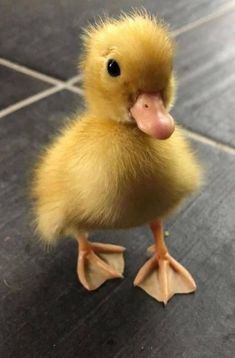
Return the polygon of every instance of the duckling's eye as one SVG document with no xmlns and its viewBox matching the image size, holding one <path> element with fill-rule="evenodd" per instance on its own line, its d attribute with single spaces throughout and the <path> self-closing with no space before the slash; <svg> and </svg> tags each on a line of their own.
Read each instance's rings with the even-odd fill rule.
<svg viewBox="0 0 235 358">
<path fill-rule="evenodd" d="M 115 77 L 119 76 L 121 72 L 120 67 L 117 61 L 113 59 L 109 59 L 107 65 L 107 70 L 110 75 L 110 76 Z"/>
</svg>

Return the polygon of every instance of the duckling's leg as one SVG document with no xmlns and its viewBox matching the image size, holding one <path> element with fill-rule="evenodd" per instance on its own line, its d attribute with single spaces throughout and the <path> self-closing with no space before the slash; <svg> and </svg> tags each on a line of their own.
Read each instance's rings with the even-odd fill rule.
<svg viewBox="0 0 235 358">
<path fill-rule="evenodd" d="M 107 280 L 115 278 L 123 278 L 122 274 L 124 270 L 124 263 L 123 252 L 125 249 L 124 247 L 115 245 L 108 244 L 94 243 L 88 241 L 88 234 L 84 233 L 85 234 L 80 234 L 77 238 L 79 245 L 79 251 L 77 267 L 77 273 L 80 281 L 85 288 L 89 290 L 95 290 L 100 286 Z"/>
<path fill-rule="evenodd" d="M 168 253 L 168 251 L 164 241 L 164 235 L 163 226 L 161 221 L 154 221 L 150 226 L 154 236 L 155 244 L 151 249 L 154 254 L 143 266 L 139 271 L 133 284 L 140 287 L 144 290 L 151 296 L 157 300 L 166 304 L 169 299 L 175 294 L 180 293 L 189 293 L 196 290 L 196 285 L 190 273 Z"/>
</svg>

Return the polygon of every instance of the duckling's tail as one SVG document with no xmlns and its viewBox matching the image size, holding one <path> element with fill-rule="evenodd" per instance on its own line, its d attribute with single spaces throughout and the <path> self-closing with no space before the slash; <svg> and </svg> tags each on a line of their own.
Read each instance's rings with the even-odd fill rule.
<svg viewBox="0 0 235 358">
<path fill-rule="evenodd" d="M 37 206 L 35 209 L 35 218 L 34 222 L 35 226 L 35 230 L 38 236 L 45 244 L 50 246 L 55 243 L 62 234 L 63 231 L 64 221 L 63 215 L 61 210 L 53 204 L 46 204 L 46 206 Z"/>
</svg>

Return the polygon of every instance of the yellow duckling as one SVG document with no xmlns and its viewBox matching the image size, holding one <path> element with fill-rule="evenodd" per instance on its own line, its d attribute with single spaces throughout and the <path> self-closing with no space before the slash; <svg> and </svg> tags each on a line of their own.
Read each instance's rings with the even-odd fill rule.
<svg viewBox="0 0 235 358">
<path fill-rule="evenodd" d="M 174 99 L 175 82 L 172 67 L 174 51 L 174 44 L 165 25 L 146 14 L 136 13 L 129 16 L 124 16 L 117 20 L 109 19 L 94 27 L 89 28 L 84 37 L 84 51 L 81 61 L 84 83 L 85 112 L 70 122 L 52 144 L 50 144 L 36 167 L 32 190 L 35 201 L 35 210 L 37 229 L 42 239 L 50 244 L 63 235 L 71 235 L 79 242 L 79 252 L 77 270 L 80 281 L 87 290 L 94 290 L 107 280 L 122 276 L 124 268 L 123 247 L 109 244 L 91 243 L 88 239 L 88 233 L 95 229 L 111 229 L 128 228 L 149 223 L 152 230 L 155 243 L 151 249 L 153 255 L 138 272 L 134 283 L 159 301 L 166 303 L 176 293 L 187 293 L 196 290 L 195 283 L 189 272 L 171 257 L 164 242 L 162 219 L 175 209 L 181 201 L 199 187 L 201 175 L 200 166 L 192 153 L 181 129 L 177 126 L 168 111 Z"/>
</svg>

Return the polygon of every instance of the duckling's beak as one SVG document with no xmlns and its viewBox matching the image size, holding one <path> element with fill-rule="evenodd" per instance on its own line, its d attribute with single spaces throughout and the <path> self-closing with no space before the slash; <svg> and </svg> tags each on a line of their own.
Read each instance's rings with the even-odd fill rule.
<svg viewBox="0 0 235 358">
<path fill-rule="evenodd" d="M 130 109 L 130 113 L 135 120 L 139 129 L 149 135 L 157 139 L 166 139 L 170 137 L 174 131 L 175 127 L 174 120 L 170 114 L 167 111 L 163 103 L 160 93 L 141 93 L 134 104 Z"/>
</svg>

